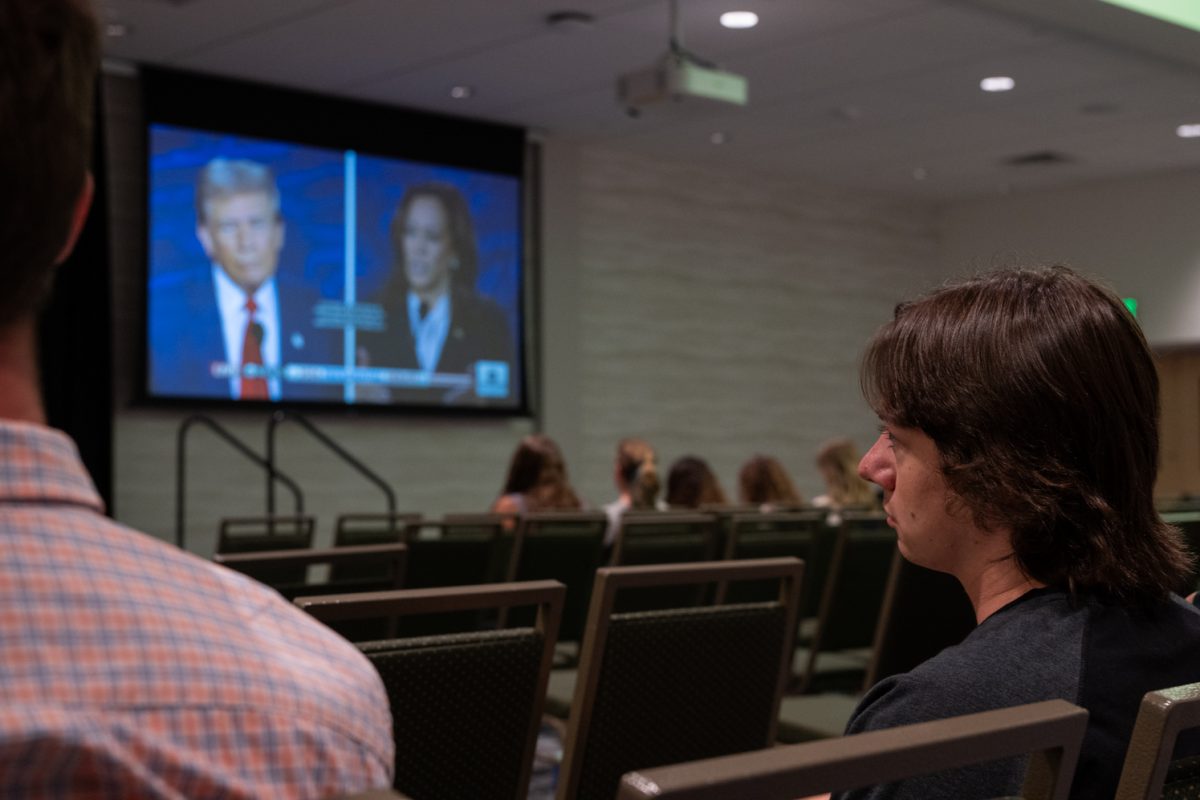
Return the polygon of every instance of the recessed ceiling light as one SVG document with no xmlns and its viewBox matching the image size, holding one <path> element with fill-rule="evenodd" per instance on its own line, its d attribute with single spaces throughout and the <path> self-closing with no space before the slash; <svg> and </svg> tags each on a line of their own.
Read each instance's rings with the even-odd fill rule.
<svg viewBox="0 0 1200 800">
<path fill-rule="evenodd" d="M 721 145 L 727 143 L 728 137 L 726 133 L 722 131 L 715 131 L 710 136 L 710 142 L 714 145 Z"/>
<path fill-rule="evenodd" d="M 758 23 L 759 19 L 756 13 L 748 11 L 730 11 L 723 13 L 720 17 L 720 24 L 726 28 L 735 29 L 746 29 L 755 27 Z"/>
<path fill-rule="evenodd" d="M 456 85 L 450 89 L 450 96 L 455 99 L 467 99 L 473 96 L 474 92 L 472 87 L 465 85 Z"/>
<path fill-rule="evenodd" d="M 1200 124 L 1185 124 L 1177 127 L 1175 134 L 1181 138 L 1200 138 Z"/>
<path fill-rule="evenodd" d="M 117 22 L 108 22 L 105 26 L 105 33 L 108 38 L 120 38 L 126 36 L 130 32 L 130 28 L 125 23 Z"/>
<path fill-rule="evenodd" d="M 1004 92 L 1012 90 L 1015 86 L 1015 82 L 1011 77 L 1005 76 L 993 76 L 982 79 L 980 83 L 980 88 L 986 92 Z"/>
<path fill-rule="evenodd" d="M 913 169 L 912 174 L 913 180 L 922 181 L 926 180 L 929 176 L 928 170 L 923 167 L 917 167 Z"/>
</svg>

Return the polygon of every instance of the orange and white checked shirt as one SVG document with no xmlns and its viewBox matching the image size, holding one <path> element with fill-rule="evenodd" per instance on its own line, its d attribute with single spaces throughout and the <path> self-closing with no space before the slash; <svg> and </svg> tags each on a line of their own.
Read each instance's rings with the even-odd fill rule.
<svg viewBox="0 0 1200 800">
<path fill-rule="evenodd" d="M 373 667 L 355 648 L 260 584 L 110 521 L 69 437 L 41 426 L 3 421 L 0 425 L 0 797 L 317 798 L 391 785 L 393 746 L 388 700 Z"/>
</svg>

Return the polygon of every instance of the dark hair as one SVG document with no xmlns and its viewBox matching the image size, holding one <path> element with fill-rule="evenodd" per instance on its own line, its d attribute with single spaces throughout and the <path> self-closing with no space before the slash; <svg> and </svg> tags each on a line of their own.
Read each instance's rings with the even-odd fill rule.
<svg viewBox="0 0 1200 800">
<path fill-rule="evenodd" d="M 557 445 L 551 438 L 542 434 L 533 434 L 522 438 L 512 456 L 502 494 L 519 494 L 525 497 L 527 510 L 571 510 L 580 508 L 582 504 L 568 481 L 565 462 Z"/>
<path fill-rule="evenodd" d="M 74 211 L 90 164 L 95 84 L 100 48 L 96 23 L 87 4 L 77 0 L 0 0 L 0 167 L 2 202 L 0 209 L 0 247 L 5 263 L 0 291 L 0 327 L 37 312 L 49 294 L 56 260 L 66 243 Z"/>
<path fill-rule="evenodd" d="M 706 462 L 696 456 L 684 456 L 674 462 L 669 472 L 667 482 L 667 502 L 671 507 L 698 508 L 702 506 L 727 504 L 727 499 L 714 474 Z"/>
<path fill-rule="evenodd" d="M 739 499 L 744 503 L 799 506 L 802 502 L 800 495 L 781 463 L 775 457 L 763 455 L 755 455 L 745 462 L 739 472 Z"/>
<path fill-rule="evenodd" d="M 1158 460 L 1158 378 L 1144 335 L 1118 297 L 1067 268 L 1002 270 L 944 288 L 913 302 L 901 304 L 868 346 L 862 369 L 863 394 L 883 421 L 924 431 L 937 446 L 948 487 L 981 528 L 1010 527 L 1015 561 L 1030 578 L 1072 591 L 1097 591 L 1140 606 L 1160 600 L 1182 582 L 1191 564 L 1177 531 L 1158 518 L 1152 499 Z"/>
<path fill-rule="evenodd" d="M 654 509 L 660 488 L 660 483 L 657 472 L 655 451 L 645 440 L 634 438 L 624 438 L 618 443 L 616 461 L 617 470 L 630 495 L 632 509 Z"/>
<path fill-rule="evenodd" d="M 450 273 L 451 292 L 475 293 L 478 270 L 478 248 L 472 219 L 467 201 L 455 186 L 442 182 L 425 182 L 412 185 L 407 188 L 394 213 L 389 230 L 393 254 L 393 268 L 385 296 L 391 302 L 401 302 L 408 289 L 404 260 L 403 242 L 407 216 L 412 205 L 419 197 L 432 197 L 440 203 L 446 214 L 448 236 L 455 261 Z"/>
</svg>

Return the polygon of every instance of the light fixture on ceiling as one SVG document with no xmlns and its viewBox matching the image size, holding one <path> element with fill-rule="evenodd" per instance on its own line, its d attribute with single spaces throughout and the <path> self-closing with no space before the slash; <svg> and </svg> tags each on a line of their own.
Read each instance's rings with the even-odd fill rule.
<svg viewBox="0 0 1200 800">
<path fill-rule="evenodd" d="M 471 86 L 465 85 L 456 85 L 451 88 L 449 93 L 452 98 L 461 100 L 471 98 L 474 94 L 474 90 Z"/>
<path fill-rule="evenodd" d="M 105 35 L 109 38 L 121 38 L 127 36 L 130 32 L 130 27 L 125 23 L 117 21 L 112 21 L 105 24 Z"/>
<path fill-rule="evenodd" d="M 980 82 L 980 87 L 982 91 L 995 93 L 998 92 L 1006 92 L 1012 90 L 1015 86 L 1015 82 L 1013 78 L 1006 76 L 993 76 L 984 78 Z"/>
<path fill-rule="evenodd" d="M 1176 135 L 1181 138 L 1200 138 L 1200 124 L 1186 124 L 1176 127 Z"/>
<path fill-rule="evenodd" d="M 731 29 L 747 29 L 755 27 L 759 21 L 758 15 L 750 11 L 728 11 L 720 15 L 720 23 L 723 27 Z"/>
<path fill-rule="evenodd" d="M 714 145 L 722 145 L 728 143 L 728 135 L 723 131 L 715 131 L 709 136 L 710 142 Z"/>
<path fill-rule="evenodd" d="M 917 181 L 923 181 L 928 179 L 929 173 L 927 169 L 919 166 L 912 170 L 912 178 Z"/>
</svg>

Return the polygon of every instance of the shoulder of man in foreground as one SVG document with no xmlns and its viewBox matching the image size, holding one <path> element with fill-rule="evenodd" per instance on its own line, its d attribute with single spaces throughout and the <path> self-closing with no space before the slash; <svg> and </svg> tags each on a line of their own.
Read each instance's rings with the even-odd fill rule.
<svg viewBox="0 0 1200 800">
<path fill-rule="evenodd" d="M 390 785 L 393 750 L 388 702 L 376 672 L 354 647 L 259 583 L 105 519 L 78 491 L 73 502 L 56 505 L 33 501 L 9 506 L 2 513 L 6 533 L 0 567 L 0 631 L 7 643 L 0 670 L 0 796 L 25 796 L 29 792 L 71 793 L 92 787 L 105 796 L 150 796 L 315 797 Z M 73 450 L 48 458 L 47 469 L 70 469 Z"/>
</svg>

